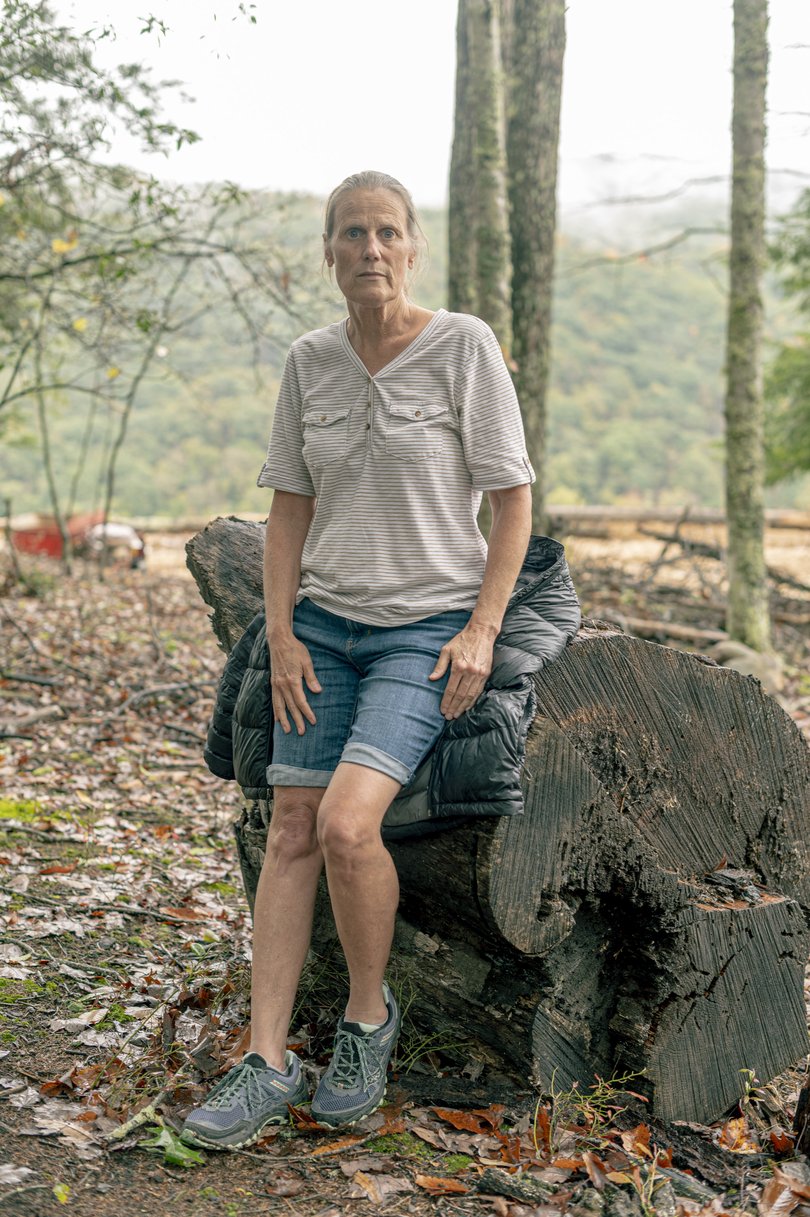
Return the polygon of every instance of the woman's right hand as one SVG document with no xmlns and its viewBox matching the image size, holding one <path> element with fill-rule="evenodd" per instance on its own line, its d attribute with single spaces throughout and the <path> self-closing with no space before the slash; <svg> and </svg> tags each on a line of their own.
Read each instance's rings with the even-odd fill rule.
<svg viewBox="0 0 810 1217">
<path fill-rule="evenodd" d="M 304 684 L 313 693 L 321 693 L 322 687 L 316 676 L 308 649 L 291 632 L 280 637 L 273 637 L 268 643 L 270 659 L 272 699 L 274 718 L 287 735 L 291 730 L 288 714 L 292 718 L 299 735 L 305 734 L 305 720 L 314 726 L 316 717 L 307 700 Z"/>
</svg>

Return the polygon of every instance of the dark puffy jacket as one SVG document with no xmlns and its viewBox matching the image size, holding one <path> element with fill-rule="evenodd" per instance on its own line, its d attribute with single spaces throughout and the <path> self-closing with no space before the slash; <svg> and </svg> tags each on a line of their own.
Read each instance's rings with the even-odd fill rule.
<svg viewBox="0 0 810 1217">
<path fill-rule="evenodd" d="M 411 781 L 395 799 L 384 820 L 383 835 L 391 839 L 446 828 L 468 817 L 521 814 L 523 807 L 520 779 L 527 735 L 536 708 L 531 676 L 559 655 L 580 626 L 580 609 L 561 544 L 551 539 L 533 535 L 496 641 L 492 673 L 478 701 L 460 718 L 447 722 L 436 744 Z M 204 754 L 209 769 L 219 777 L 238 780 L 248 800 L 270 798 L 266 777 L 272 746 L 272 712 L 264 616 L 258 613 L 228 657 L 222 677 Z"/>
</svg>

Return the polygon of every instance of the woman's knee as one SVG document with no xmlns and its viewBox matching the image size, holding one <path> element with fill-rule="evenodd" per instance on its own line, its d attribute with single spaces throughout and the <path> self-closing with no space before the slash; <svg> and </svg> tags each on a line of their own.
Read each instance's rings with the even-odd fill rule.
<svg viewBox="0 0 810 1217">
<path fill-rule="evenodd" d="M 268 831 L 266 856 L 276 861 L 292 861 L 319 853 L 317 826 L 318 805 L 323 791 L 317 791 L 317 797 L 291 798 L 276 798 Z"/>
<path fill-rule="evenodd" d="M 350 862 L 382 847 L 378 818 L 357 815 L 356 809 L 336 803 L 330 802 L 319 811 L 317 822 L 317 840 L 324 855 L 328 860 Z"/>
</svg>

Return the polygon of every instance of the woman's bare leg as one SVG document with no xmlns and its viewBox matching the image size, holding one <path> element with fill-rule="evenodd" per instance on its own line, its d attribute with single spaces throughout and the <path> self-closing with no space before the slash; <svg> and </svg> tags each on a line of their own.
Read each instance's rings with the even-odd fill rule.
<svg viewBox="0 0 810 1217">
<path fill-rule="evenodd" d="M 276 1069 L 284 1071 L 287 1037 L 297 989 L 310 941 L 316 889 L 323 864 L 323 857 L 317 840 L 316 821 L 324 790 L 319 788 L 276 787 L 273 811 L 267 839 L 265 858 L 257 889 L 254 910 L 254 934 L 252 968 L 250 1050 L 258 1052 Z"/>
<path fill-rule="evenodd" d="M 335 923 L 349 969 L 350 992 L 346 1015 L 351 1022 L 382 1023 L 389 1016 L 382 995 L 382 983 L 390 952 L 399 895 L 398 879 L 394 863 L 380 836 L 380 826 L 386 810 L 401 787 L 393 778 L 365 766 L 343 762 L 337 768 L 320 804 L 317 819 L 318 840 L 325 860 L 327 879 Z"/>
</svg>

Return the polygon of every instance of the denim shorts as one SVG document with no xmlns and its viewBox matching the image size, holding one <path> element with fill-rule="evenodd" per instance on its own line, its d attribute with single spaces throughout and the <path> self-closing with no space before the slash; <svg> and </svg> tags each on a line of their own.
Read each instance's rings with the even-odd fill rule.
<svg viewBox="0 0 810 1217">
<path fill-rule="evenodd" d="M 389 627 L 370 626 L 337 616 L 304 599 L 294 610 L 293 629 L 296 638 L 308 648 L 322 693 L 305 692 L 317 720 L 315 726 L 305 721 L 304 735 L 299 735 L 293 723 L 289 734 L 285 734 L 278 723 L 274 723 L 272 763 L 266 769 L 269 785 L 326 787 L 341 760 L 381 771 L 405 786 L 438 738 L 445 722 L 439 707 L 450 672 L 437 681 L 428 680 L 442 647 L 469 622 L 470 612 L 464 610 L 448 611 L 405 625 Z"/>
</svg>

